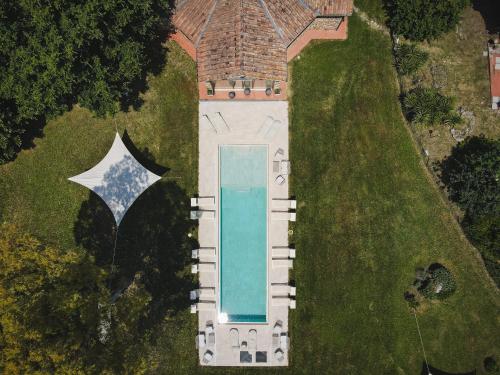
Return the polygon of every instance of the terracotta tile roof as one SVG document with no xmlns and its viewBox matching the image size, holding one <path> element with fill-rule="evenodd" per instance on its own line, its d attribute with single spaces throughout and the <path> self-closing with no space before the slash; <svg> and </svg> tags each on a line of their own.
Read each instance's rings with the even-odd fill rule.
<svg viewBox="0 0 500 375">
<path fill-rule="evenodd" d="M 253 79 L 267 79 L 286 80 L 287 71 L 286 56 L 286 47 L 315 19 L 316 15 L 327 15 L 331 12 L 352 11 L 352 0 L 177 0 L 175 13 L 173 19 L 175 26 L 193 43 L 197 50 L 198 74 L 200 80 L 217 80 L 243 76 Z M 338 15 L 345 13 L 334 13 Z"/>
<path fill-rule="evenodd" d="M 301 0 L 306 3 L 316 12 L 323 16 L 334 15 L 351 15 L 353 10 L 353 0 Z"/>
</svg>

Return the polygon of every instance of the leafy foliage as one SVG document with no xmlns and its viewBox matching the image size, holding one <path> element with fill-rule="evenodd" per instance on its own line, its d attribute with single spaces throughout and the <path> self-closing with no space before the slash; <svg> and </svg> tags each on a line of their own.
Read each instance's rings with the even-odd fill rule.
<svg viewBox="0 0 500 375">
<path fill-rule="evenodd" d="M 168 4 L 159 0 L 121 0 L 117 1 L 93 0 L 82 2 L 74 0 L 43 1 L 35 3 L 28 1 L 5 0 L 0 3 L 0 102 L 2 109 L 0 132 L 0 162 L 12 159 L 20 144 L 20 133 L 27 130 L 29 122 L 52 117 L 65 111 L 77 102 L 102 116 L 139 104 L 138 94 L 145 88 L 145 79 L 148 72 L 157 72 L 163 64 L 164 49 L 160 46 L 168 30 Z M 11 106 L 13 110 L 5 111 L 5 102 Z"/>
<path fill-rule="evenodd" d="M 395 50 L 395 62 L 397 71 L 401 75 L 410 75 L 414 73 L 421 67 L 424 65 L 428 58 L 428 53 L 418 48 L 415 44 L 411 44 L 403 43 Z"/>
<path fill-rule="evenodd" d="M 83 372 L 85 367 L 84 358 L 80 353 L 93 342 L 99 320 L 98 303 L 106 295 L 102 283 L 104 274 L 94 265 L 92 259 L 82 251 L 77 249 L 66 251 L 43 245 L 35 239 L 20 232 L 15 226 L 3 224 L 0 228 L 0 344 L 3 354 L 0 358 L 0 367 L 6 373 L 47 373 L 62 372 L 78 374 Z"/>
<path fill-rule="evenodd" d="M 465 7 L 470 2 L 467 0 L 414 0 L 410 1 L 406 0 L 388 0 L 389 20 L 389 25 L 395 34 L 402 35 L 409 39 L 419 41 L 434 39 L 453 28 L 459 22 L 461 13 Z"/>
<path fill-rule="evenodd" d="M 454 280 L 453 276 L 450 271 L 443 266 L 439 264 L 432 264 L 427 271 L 427 276 L 418 289 L 421 294 L 427 298 L 432 299 L 444 299 L 450 296 L 456 289 L 456 284 Z"/>
<path fill-rule="evenodd" d="M 451 125 L 460 123 L 461 119 L 459 115 L 453 110 L 453 103 L 452 99 L 441 94 L 437 89 L 418 87 L 409 92 L 404 98 L 403 103 L 404 108 L 407 118 L 412 122 L 417 124 L 432 125 L 436 125 L 440 124 Z"/>
<path fill-rule="evenodd" d="M 498 285 L 500 285 L 500 140 L 493 140 L 482 137 L 470 137 L 453 148 L 451 155 L 441 162 L 441 179 L 447 188 L 451 200 L 457 203 L 466 212 L 462 225 L 466 234 L 476 247 L 480 250 L 488 270 L 490 274 Z"/>
<path fill-rule="evenodd" d="M 486 372 L 491 373 L 495 373 L 500 371 L 500 368 L 497 363 L 494 357 L 490 356 L 485 358 L 483 363 L 485 368 Z"/>
</svg>

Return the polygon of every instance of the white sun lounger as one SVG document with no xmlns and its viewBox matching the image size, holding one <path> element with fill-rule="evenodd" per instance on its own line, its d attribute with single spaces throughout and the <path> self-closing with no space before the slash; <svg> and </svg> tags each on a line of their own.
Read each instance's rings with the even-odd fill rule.
<svg viewBox="0 0 500 375">
<path fill-rule="evenodd" d="M 203 247 L 205 248 L 201 248 L 192 250 L 192 258 L 195 259 L 200 259 L 200 261 L 213 261 L 216 255 L 215 248 L 213 247 Z"/>
<path fill-rule="evenodd" d="M 291 309 L 295 309 L 296 307 L 296 301 L 290 298 L 286 297 L 272 297 L 272 305 L 276 307 L 280 307 L 285 306 L 289 307 Z"/>
<path fill-rule="evenodd" d="M 248 340 L 248 349 L 254 351 L 252 350 L 256 350 L 257 346 L 257 332 L 255 329 L 251 329 L 250 331 L 249 329 Z"/>
<path fill-rule="evenodd" d="M 274 296 L 295 296 L 296 294 L 296 288 L 291 286 L 287 284 L 271 284 L 271 294 Z"/>
<path fill-rule="evenodd" d="M 215 302 L 209 301 L 211 302 L 200 302 L 191 305 L 191 313 L 195 313 L 198 311 L 215 311 L 216 307 L 216 306 Z"/>
<path fill-rule="evenodd" d="M 204 206 L 213 207 L 215 204 L 215 197 L 211 196 L 207 197 L 195 197 L 191 198 L 191 207 L 199 207 Z"/>
<path fill-rule="evenodd" d="M 285 183 L 285 179 L 282 175 L 278 175 L 275 180 L 275 183 L 278 185 L 283 185 Z"/>
<path fill-rule="evenodd" d="M 280 173 L 284 175 L 288 175 L 291 174 L 291 165 L 290 161 L 286 160 L 282 160 L 280 164 Z"/>
<path fill-rule="evenodd" d="M 221 113 L 222 112 L 216 112 L 211 118 L 212 121 L 217 129 L 218 133 L 225 133 L 230 132 L 231 129 L 223 117 Z"/>
<path fill-rule="evenodd" d="M 214 220 L 215 218 L 215 211 L 213 210 L 191 210 L 190 213 L 190 218 L 193 220 L 205 220 L 203 219 L 210 220 Z"/>
<path fill-rule="evenodd" d="M 271 215 L 272 220 L 288 220 L 294 222 L 296 221 L 296 214 L 295 212 L 281 211 L 273 211 L 272 210 Z"/>
<path fill-rule="evenodd" d="M 266 132 L 264 136 L 266 140 L 270 141 L 273 140 L 277 133 L 283 126 L 282 122 L 278 120 L 275 120 L 269 128 L 267 132 Z"/>
<path fill-rule="evenodd" d="M 202 362 L 206 364 L 212 361 L 214 356 L 213 352 L 212 352 L 209 350 L 208 350 L 204 353 Z"/>
<path fill-rule="evenodd" d="M 239 339 L 239 333 L 238 329 L 234 328 L 233 327 L 230 331 L 230 336 L 231 346 L 233 349 L 234 350 L 239 350 L 240 346 Z"/>
<path fill-rule="evenodd" d="M 208 300 L 210 301 L 215 300 L 215 288 L 214 288 L 208 287 L 210 288 L 201 288 L 190 291 L 190 299 L 193 300 L 199 299 L 202 300 Z"/>
<path fill-rule="evenodd" d="M 273 259 L 278 258 L 289 258 L 294 259 L 296 256 L 296 250 L 291 248 L 285 247 L 273 247 L 272 250 L 272 257 Z"/>
<path fill-rule="evenodd" d="M 206 338 L 204 333 L 201 333 L 196 336 L 196 348 L 204 348 L 206 345 Z"/>
<path fill-rule="evenodd" d="M 203 114 L 202 117 L 201 122 L 201 126 L 207 129 L 209 129 L 215 133 L 218 133 L 218 131 L 215 125 L 206 114 Z"/>
<path fill-rule="evenodd" d="M 273 259 L 272 262 L 272 268 L 289 268 L 289 269 L 293 268 L 293 260 L 291 259 Z"/>
<path fill-rule="evenodd" d="M 290 199 L 285 199 L 273 198 L 272 201 L 272 207 L 273 209 L 282 210 L 296 209 L 297 205 L 297 204 L 296 200 Z"/>
<path fill-rule="evenodd" d="M 285 350 L 287 350 L 289 346 L 289 338 L 287 334 L 286 333 L 282 333 L 280 337 L 280 347 Z"/>
</svg>

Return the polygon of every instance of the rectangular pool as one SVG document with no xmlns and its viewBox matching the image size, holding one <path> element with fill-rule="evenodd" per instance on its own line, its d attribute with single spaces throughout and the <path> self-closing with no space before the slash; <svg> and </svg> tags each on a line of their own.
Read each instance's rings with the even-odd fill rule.
<svg viewBox="0 0 500 375">
<path fill-rule="evenodd" d="M 228 322 L 246 322 L 251 323 L 266 322 L 267 317 L 267 165 L 268 151 L 267 146 L 257 145 L 225 145 L 219 147 L 220 199 L 219 216 L 220 270 L 220 313 L 227 314 Z"/>
</svg>

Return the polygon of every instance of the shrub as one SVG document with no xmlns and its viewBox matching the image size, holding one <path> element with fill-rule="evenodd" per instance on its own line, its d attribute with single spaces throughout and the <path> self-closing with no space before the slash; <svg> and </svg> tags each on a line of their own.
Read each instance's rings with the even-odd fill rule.
<svg viewBox="0 0 500 375">
<path fill-rule="evenodd" d="M 423 282 L 421 286 L 418 290 L 425 297 L 431 299 L 444 299 L 450 296 L 456 289 L 456 284 L 454 280 L 453 276 L 450 271 L 443 266 L 439 264 L 434 264 L 429 267 L 428 272 L 428 278 Z"/>
<path fill-rule="evenodd" d="M 438 90 L 431 88 L 427 88 L 417 87 L 409 92 L 405 97 L 403 101 L 403 106 L 407 117 L 412 123 L 428 125 L 438 125 L 436 124 L 453 125 L 461 122 L 461 118 L 453 109 L 453 103 L 452 98 L 442 95 Z"/>
<path fill-rule="evenodd" d="M 428 58 L 428 53 L 420 49 L 414 44 L 408 44 L 404 43 L 399 46 L 395 51 L 395 63 L 397 71 L 401 75 L 409 75 L 415 73 L 418 69 L 424 65 Z"/>
<path fill-rule="evenodd" d="M 497 372 L 500 370 L 500 368 L 496 362 L 496 360 L 491 356 L 485 358 L 483 363 L 485 368 L 486 372 L 492 373 Z"/>
<path fill-rule="evenodd" d="M 389 17 L 389 25 L 394 33 L 401 35 L 409 39 L 420 41 L 433 39 L 450 30 L 459 23 L 461 13 L 469 1 L 467 0 L 414 0 L 410 1 L 406 0 L 388 0 Z"/>
</svg>

